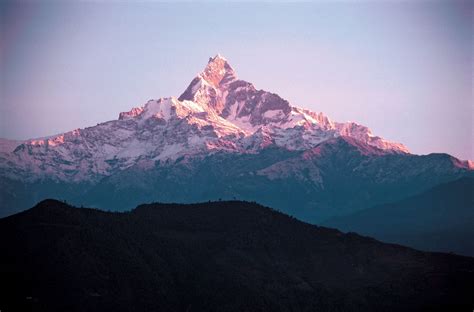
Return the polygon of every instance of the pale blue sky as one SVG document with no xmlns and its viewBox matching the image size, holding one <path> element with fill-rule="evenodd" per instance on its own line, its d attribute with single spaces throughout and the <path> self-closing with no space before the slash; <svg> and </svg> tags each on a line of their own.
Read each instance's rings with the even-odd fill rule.
<svg viewBox="0 0 474 312">
<path fill-rule="evenodd" d="M 0 4 L 0 79 L 0 137 L 23 139 L 54 134 L 117 118 L 119 112 L 144 104 L 148 99 L 180 95 L 194 76 L 205 66 L 209 57 L 219 52 L 226 57 L 236 70 L 240 78 L 254 83 L 256 87 L 277 93 L 295 105 L 323 112 L 335 121 L 355 121 L 370 127 L 375 134 L 406 144 L 413 153 L 447 152 L 463 159 L 474 159 L 473 140 L 472 56 L 473 52 L 472 1 L 456 2 L 450 1 L 352 2 L 284 3 L 222 3 L 91 2 L 56 2 Z"/>
</svg>

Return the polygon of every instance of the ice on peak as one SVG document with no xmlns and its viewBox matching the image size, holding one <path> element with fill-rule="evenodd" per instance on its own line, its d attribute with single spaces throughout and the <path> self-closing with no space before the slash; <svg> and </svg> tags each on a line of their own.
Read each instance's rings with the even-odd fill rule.
<svg viewBox="0 0 474 312">
<path fill-rule="evenodd" d="M 211 57 L 208 63 L 202 72 L 197 75 L 191 82 L 185 91 L 181 95 L 178 100 L 182 101 L 187 100 L 196 102 L 215 109 L 220 113 L 224 107 L 225 101 L 225 96 L 231 83 L 237 81 L 237 76 L 234 70 L 224 57 L 218 54 L 214 57 Z"/>
<path fill-rule="evenodd" d="M 209 58 L 209 61 L 203 72 L 201 72 L 199 76 L 201 77 L 212 86 L 217 87 L 226 84 L 235 80 L 237 80 L 237 76 L 232 66 L 228 63 L 227 59 L 223 57 L 219 54 L 214 57 Z"/>
<path fill-rule="evenodd" d="M 119 120 L 124 120 L 134 118 L 138 118 L 142 120 L 147 119 L 151 117 L 156 117 L 161 118 L 168 120 L 175 115 L 180 117 L 195 113 L 201 113 L 205 111 L 203 107 L 197 103 L 185 100 L 181 101 L 173 97 L 168 97 L 166 98 L 161 98 L 157 100 L 152 99 L 147 102 L 144 106 L 132 108 L 129 112 L 122 112 L 119 116 Z"/>
</svg>

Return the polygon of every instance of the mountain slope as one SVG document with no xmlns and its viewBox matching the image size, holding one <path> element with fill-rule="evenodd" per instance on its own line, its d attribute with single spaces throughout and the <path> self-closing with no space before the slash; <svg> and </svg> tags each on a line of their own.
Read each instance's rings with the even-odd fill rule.
<svg viewBox="0 0 474 312">
<path fill-rule="evenodd" d="M 445 154 L 411 155 L 402 144 L 390 142 L 373 135 L 367 127 L 351 123 L 335 123 L 321 113 L 316 113 L 294 106 L 274 93 L 256 89 L 251 83 L 238 79 L 235 71 L 225 58 L 218 55 L 210 59 L 204 70 L 195 77 L 181 96 L 151 100 L 143 106 L 119 114 L 119 119 L 53 136 L 21 142 L 0 140 L 0 216 L 5 216 L 28 208 L 44 198 L 61 198 L 76 204 L 107 209 L 129 210 L 140 203 L 154 201 L 187 203 L 221 198 L 230 199 L 254 200 L 291 214 L 309 222 L 316 223 L 331 217 L 348 214 L 375 205 L 404 198 L 439 184 L 474 174 L 472 163 L 464 162 Z"/>
<path fill-rule="evenodd" d="M 313 147 L 322 141 L 342 135 L 354 137 L 370 145 L 384 149 L 388 153 L 404 153 L 408 151 L 403 145 L 386 141 L 373 135 L 368 128 L 354 123 L 334 123 L 322 114 L 294 107 L 276 94 L 256 89 L 251 83 L 238 79 L 235 72 L 225 58 L 218 55 L 210 59 L 204 70 L 194 79 L 179 99 L 173 97 L 150 101 L 143 106 L 134 108 L 128 112 L 120 113 L 119 119 L 45 138 L 16 142 L 16 149 L 12 148 L 13 141 L 0 145 L 0 161 L 1 175 L 15 180 L 35 181 L 47 178 L 69 182 L 95 181 L 137 164 L 165 160 L 174 160 L 183 156 L 207 155 L 219 151 L 235 153 L 253 153 L 272 144 L 292 150 L 302 150 Z"/>
<path fill-rule="evenodd" d="M 120 171 L 97 182 L 87 182 L 66 183 L 48 179 L 30 183 L 22 183 L 14 180 L 0 179 L 0 202 L 3 215 L 24 209 L 45 198 L 57 197 L 78 205 L 91 206 L 108 210 L 128 210 L 140 203 L 153 201 L 186 203 L 222 199 L 240 199 L 260 202 L 314 224 L 335 216 L 346 215 L 371 206 L 401 199 L 425 190 L 438 184 L 451 181 L 464 176 L 473 176 L 472 171 L 468 171 L 455 158 L 442 154 L 421 156 L 406 154 L 386 154 L 379 149 L 346 137 L 338 137 L 324 142 L 312 149 L 305 151 L 294 151 L 276 147 L 268 147 L 256 153 L 235 153 L 219 152 L 201 157 L 185 156 L 173 161 L 144 162 Z"/>
<path fill-rule="evenodd" d="M 470 311 L 474 304 L 470 291 L 474 286 L 474 259 L 444 254 L 430 254 L 395 245 L 385 244 L 353 234 L 343 234 L 338 231 L 306 224 L 256 204 L 240 202 L 218 202 L 189 205 L 163 204 L 143 205 L 129 213 L 110 213 L 88 209 L 76 209 L 60 202 L 48 200 L 25 212 L 0 220 L 0 241 L 4 256 L 0 258 L 0 284 L 5 291 L 0 293 L 0 309 L 7 311 L 13 306 L 25 310 L 31 306 L 36 311 L 151 311 L 383 311 L 452 311 L 464 308 Z"/>
<path fill-rule="evenodd" d="M 449 251 L 474 257 L 474 243 L 472 239 L 474 235 L 474 178 L 462 178 L 455 181 L 437 186 L 420 194 L 392 203 L 378 206 L 360 211 L 354 214 L 329 220 L 323 224 L 346 231 L 350 231 L 373 237 L 388 242 L 398 243 L 425 250 L 438 251 Z"/>
<path fill-rule="evenodd" d="M 322 143 L 313 149 L 302 152 L 275 148 L 268 148 L 256 154 L 242 155 L 219 153 L 200 159 L 183 159 L 171 164 L 153 166 L 145 170 L 139 167 L 132 167 L 118 174 L 104 179 L 85 195 L 83 204 L 92 203 L 99 207 L 120 207 L 122 211 L 143 202 L 158 200 L 190 203 L 199 201 L 235 198 L 256 201 L 271 206 L 309 222 L 317 223 L 326 218 L 350 213 L 378 203 L 400 199 L 424 190 L 437 184 L 449 181 L 471 173 L 458 166 L 455 159 L 446 155 L 434 154 L 426 156 L 386 154 L 381 150 L 346 137 L 339 137 Z M 133 190 L 131 197 L 120 190 Z M 111 199 L 111 194 L 117 197 Z"/>
</svg>

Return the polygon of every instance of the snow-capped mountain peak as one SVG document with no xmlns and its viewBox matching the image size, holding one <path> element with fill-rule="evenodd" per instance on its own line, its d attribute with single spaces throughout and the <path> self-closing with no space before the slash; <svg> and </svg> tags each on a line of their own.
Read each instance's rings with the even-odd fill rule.
<svg viewBox="0 0 474 312">
<path fill-rule="evenodd" d="M 136 107 L 128 112 L 122 112 L 119 116 L 119 120 L 123 120 L 133 118 L 138 118 L 144 120 L 152 117 L 160 119 L 160 118 L 166 121 L 173 117 L 185 117 L 188 115 L 195 113 L 201 113 L 206 111 L 201 105 L 190 101 L 180 101 L 173 97 L 168 98 L 161 98 L 157 100 L 150 100 L 142 107 Z"/>
<path fill-rule="evenodd" d="M 237 79 L 237 75 L 227 60 L 219 54 L 210 59 L 204 70 L 193 79 L 188 87 L 178 99 L 183 101 L 188 100 L 200 104 L 208 111 L 212 111 L 238 127 L 248 135 L 252 135 L 263 126 L 271 129 L 275 129 L 274 134 L 286 129 L 294 129 L 282 136 L 287 137 L 288 133 L 292 133 L 294 139 L 294 133 L 300 131 L 299 136 L 305 137 L 297 140 L 305 143 L 298 148 L 305 148 L 321 142 L 327 139 L 341 135 L 354 137 L 373 146 L 389 151 L 408 152 L 407 148 L 401 144 L 388 142 L 381 138 L 373 135 L 367 127 L 352 123 L 339 123 L 333 122 L 327 117 L 321 113 L 317 113 L 291 105 L 288 101 L 273 93 L 262 90 L 257 90 L 252 83 Z M 282 140 L 275 140 L 287 147 L 293 146 L 293 142 L 282 142 Z"/>
<path fill-rule="evenodd" d="M 193 79 L 188 87 L 178 99 L 182 101 L 185 100 L 193 101 L 216 111 L 219 113 L 223 110 L 225 103 L 225 99 L 227 94 L 227 90 L 230 84 L 237 81 L 237 75 L 232 67 L 225 58 L 218 54 L 214 57 L 209 59 L 208 63 L 204 70 Z"/>
<path fill-rule="evenodd" d="M 307 150 L 327 140 L 341 136 L 348 136 L 381 150 L 382 153 L 407 153 L 408 151 L 402 144 L 389 142 L 372 134 L 367 127 L 353 123 L 338 123 L 332 121 L 322 113 L 317 113 L 291 105 L 288 101 L 273 93 L 256 89 L 252 83 L 238 79 L 235 71 L 226 59 L 220 55 L 210 58 L 203 71 L 196 76 L 179 98 L 171 97 L 148 101 L 144 106 L 132 108 L 129 112 L 121 112 L 118 119 L 93 126 L 45 138 L 20 142 L 14 150 L 10 144 L 0 144 L 0 167 L 6 175 L 31 179 L 43 176 L 54 177 L 60 180 L 73 180 L 78 181 L 110 175 L 117 170 L 122 170 L 134 165 L 158 161 L 175 160 L 181 157 L 203 157 L 215 152 L 246 153 L 254 153 L 271 146 L 276 146 L 290 150 Z"/>
<path fill-rule="evenodd" d="M 227 85 L 233 81 L 237 80 L 237 76 L 234 70 L 227 60 L 219 54 L 214 57 L 209 59 L 209 61 L 203 72 L 200 75 L 206 82 L 217 88 L 223 86 Z"/>
</svg>

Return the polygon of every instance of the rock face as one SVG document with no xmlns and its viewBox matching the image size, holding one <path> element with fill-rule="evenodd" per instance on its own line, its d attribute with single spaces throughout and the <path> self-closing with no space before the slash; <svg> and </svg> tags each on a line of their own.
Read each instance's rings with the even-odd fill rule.
<svg viewBox="0 0 474 312">
<path fill-rule="evenodd" d="M 373 135 L 367 127 L 352 123 L 333 122 L 325 115 L 294 106 L 274 93 L 256 89 L 251 83 L 238 79 L 236 73 L 224 57 L 218 55 L 210 59 L 204 70 L 194 78 L 181 96 L 148 101 L 145 105 L 120 114 L 118 119 L 54 136 L 20 142 L 0 140 L 0 217 L 25 209 L 45 198 L 66 199 L 72 203 L 108 209 L 128 210 L 142 202 L 159 201 L 191 202 L 213 200 L 220 198 L 254 200 L 271 206 L 310 222 L 318 222 L 326 218 L 342 215 L 388 201 L 400 199 L 438 184 L 473 174 L 471 163 L 443 154 L 420 156 L 410 154 L 402 144 L 390 142 Z"/>
</svg>

